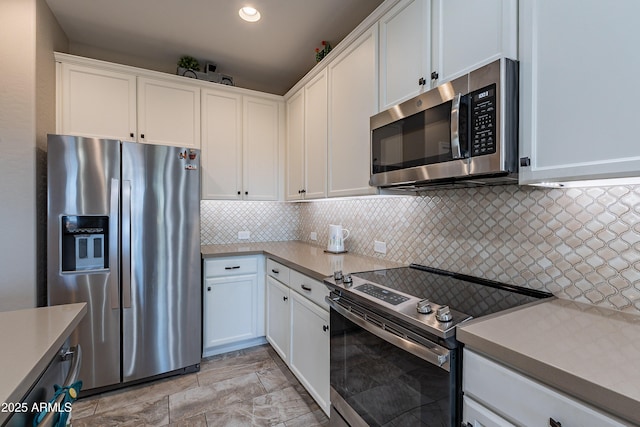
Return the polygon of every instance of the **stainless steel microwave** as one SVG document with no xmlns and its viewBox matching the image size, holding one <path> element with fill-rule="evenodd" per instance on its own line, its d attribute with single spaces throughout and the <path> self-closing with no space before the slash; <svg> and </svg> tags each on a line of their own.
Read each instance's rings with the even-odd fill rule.
<svg viewBox="0 0 640 427">
<path fill-rule="evenodd" d="M 371 117 L 371 172 L 370 185 L 379 187 L 417 190 L 431 186 L 470 186 L 517 182 L 518 128 L 518 64 L 514 61 L 502 58 Z"/>
</svg>

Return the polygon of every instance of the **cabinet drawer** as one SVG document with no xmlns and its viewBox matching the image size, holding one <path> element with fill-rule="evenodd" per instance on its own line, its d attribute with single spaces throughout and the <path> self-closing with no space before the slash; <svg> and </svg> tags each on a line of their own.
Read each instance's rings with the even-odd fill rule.
<svg viewBox="0 0 640 427">
<path fill-rule="evenodd" d="M 290 282 L 289 287 L 307 298 L 328 311 L 329 307 L 325 300 L 325 296 L 329 296 L 329 289 L 321 282 L 304 275 L 294 270 L 291 270 L 290 275 Z"/>
<path fill-rule="evenodd" d="M 287 267 L 271 259 L 267 259 L 267 274 L 272 277 L 273 277 L 282 283 L 289 285 L 290 275 L 290 269 Z"/>
<path fill-rule="evenodd" d="M 475 353 L 465 349 L 463 363 L 463 386 L 464 394 L 475 400 L 498 414 L 510 420 L 514 420 L 517 425 L 536 426 L 549 425 L 550 418 L 562 424 L 588 427 L 623 426 L 623 424 L 587 404 L 559 392 L 521 374 Z"/>
<path fill-rule="evenodd" d="M 219 258 L 209 259 L 205 260 L 205 277 L 218 277 L 234 275 L 240 275 L 254 273 L 258 272 L 258 258 L 254 256 L 249 256 L 247 257 L 241 257 Z"/>
</svg>

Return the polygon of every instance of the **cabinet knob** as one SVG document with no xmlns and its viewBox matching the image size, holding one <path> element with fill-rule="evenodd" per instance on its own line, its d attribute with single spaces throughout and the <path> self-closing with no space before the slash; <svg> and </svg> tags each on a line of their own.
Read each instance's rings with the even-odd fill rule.
<svg viewBox="0 0 640 427">
<path fill-rule="evenodd" d="M 207 287 L 207 291 L 211 291 L 211 287 Z"/>
<path fill-rule="evenodd" d="M 283 301 L 287 301 L 288 299 L 288 297 L 284 296 L 283 297 Z"/>
<path fill-rule="evenodd" d="M 422 77 L 419 80 L 419 85 L 424 86 L 426 83 L 426 79 Z"/>
<path fill-rule="evenodd" d="M 144 139 L 145 137 L 145 135 L 143 134 L 141 134 L 141 139 Z"/>
<path fill-rule="evenodd" d="M 245 191 L 245 195 L 248 195 L 248 191 Z"/>
<path fill-rule="evenodd" d="M 240 195 L 241 195 L 241 191 L 237 191 L 237 194 Z"/>
<path fill-rule="evenodd" d="M 439 76 L 438 72 L 434 71 L 431 74 L 431 78 L 432 80 L 436 80 L 440 77 Z"/>
<path fill-rule="evenodd" d="M 323 330 L 324 332 L 328 331 L 329 327 L 328 325 L 323 325 Z"/>
<path fill-rule="evenodd" d="M 132 138 L 134 137 L 134 133 L 132 131 L 130 134 L 131 139 Z"/>
</svg>

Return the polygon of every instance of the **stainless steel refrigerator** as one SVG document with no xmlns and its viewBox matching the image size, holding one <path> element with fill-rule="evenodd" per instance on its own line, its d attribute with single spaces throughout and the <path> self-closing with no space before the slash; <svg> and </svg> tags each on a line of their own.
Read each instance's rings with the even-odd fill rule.
<svg viewBox="0 0 640 427">
<path fill-rule="evenodd" d="M 201 344 L 200 227 L 199 213 L 200 185 L 199 150 L 60 135 L 48 135 L 48 237 L 47 288 L 49 305 L 82 302 L 88 303 L 88 313 L 71 337 L 72 345 L 79 342 L 84 350 L 80 377 L 84 390 L 115 386 L 175 371 L 186 372 L 199 369 Z"/>
</svg>

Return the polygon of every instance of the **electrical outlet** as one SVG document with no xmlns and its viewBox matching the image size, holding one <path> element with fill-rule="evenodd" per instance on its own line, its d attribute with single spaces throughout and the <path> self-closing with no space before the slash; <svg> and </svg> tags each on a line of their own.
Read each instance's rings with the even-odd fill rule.
<svg viewBox="0 0 640 427">
<path fill-rule="evenodd" d="M 375 240 L 377 241 L 374 241 L 374 251 L 382 254 L 386 254 L 387 251 L 386 246 L 386 242 L 379 241 Z"/>
<path fill-rule="evenodd" d="M 250 238 L 250 231 L 246 231 L 246 230 L 244 231 L 239 231 L 238 234 L 238 239 L 243 240 L 251 239 Z"/>
<path fill-rule="evenodd" d="M 317 231 L 316 233 L 315 231 L 310 233 L 310 240 L 315 241 L 317 241 Z"/>
</svg>

